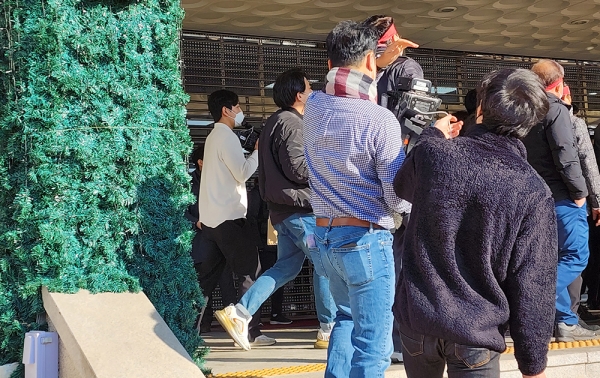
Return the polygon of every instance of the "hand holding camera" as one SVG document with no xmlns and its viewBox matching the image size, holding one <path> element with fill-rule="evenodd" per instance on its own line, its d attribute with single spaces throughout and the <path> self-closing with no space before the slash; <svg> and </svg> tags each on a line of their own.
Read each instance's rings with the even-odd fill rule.
<svg viewBox="0 0 600 378">
<path fill-rule="evenodd" d="M 249 124 L 245 122 L 242 126 L 248 127 L 244 130 L 234 130 L 240 141 L 240 143 L 243 149 L 249 152 L 253 151 L 258 149 L 258 141 L 260 134 L 260 130 Z"/>
<path fill-rule="evenodd" d="M 455 116 L 449 114 L 435 122 L 434 126 L 445 134 L 446 139 L 451 139 L 457 137 L 459 133 L 462 128 L 463 122 L 458 120 Z"/>
</svg>

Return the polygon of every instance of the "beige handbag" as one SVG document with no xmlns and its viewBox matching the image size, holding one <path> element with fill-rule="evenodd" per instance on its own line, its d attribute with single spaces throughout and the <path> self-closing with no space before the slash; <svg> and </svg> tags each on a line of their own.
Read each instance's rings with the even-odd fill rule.
<svg viewBox="0 0 600 378">
<path fill-rule="evenodd" d="M 277 232 L 274 228 L 271 222 L 269 216 L 268 220 L 267 239 L 267 245 L 277 245 Z"/>
</svg>

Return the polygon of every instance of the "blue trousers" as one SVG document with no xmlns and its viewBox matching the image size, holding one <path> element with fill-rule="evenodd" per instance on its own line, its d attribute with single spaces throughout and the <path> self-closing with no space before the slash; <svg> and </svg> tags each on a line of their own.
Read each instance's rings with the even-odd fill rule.
<svg viewBox="0 0 600 378">
<path fill-rule="evenodd" d="M 585 205 L 580 208 L 571 200 L 562 200 L 555 203 L 555 208 L 557 216 L 558 240 L 559 251 L 558 258 L 557 274 L 556 297 L 556 322 L 571 325 L 578 324 L 578 318 L 571 308 L 571 302 L 568 290 L 568 286 L 580 275 L 587 265 L 589 254 L 589 226 L 587 222 L 587 217 Z"/>
<path fill-rule="evenodd" d="M 316 220 L 314 214 L 302 214 L 298 213 L 273 226 L 278 231 L 278 255 L 276 263 L 259 277 L 254 284 L 241 298 L 239 303 L 247 309 L 250 314 L 254 314 L 273 292 L 296 277 L 301 271 L 305 258 L 310 255 L 306 242 L 306 237 L 314 232 Z M 329 289 L 329 281 L 326 277 L 320 276 L 314 271 L 313 280 L 316 312 L 323 331 L 330 331 L 333 326 L 335 314 L 335 305 Z"/>
<path fill-rule="evenodd" d="M 392 250 L 392 236 L 389 231 L 370 228 L 349 226 L 338 227 L 316 227 L 314 237 L 309 239 L 308 243 L 315 268 L 319 274 L 327 276 L 330 281 L 330 287 L 337 309 L 334 327 L 330 337 L 325 378 L 383 378 L 385 371 L 390 364 L 392 351 L 392 326 L 393 320 L 392 309 L 395 282 L 394 265 Z"/>
</svg>

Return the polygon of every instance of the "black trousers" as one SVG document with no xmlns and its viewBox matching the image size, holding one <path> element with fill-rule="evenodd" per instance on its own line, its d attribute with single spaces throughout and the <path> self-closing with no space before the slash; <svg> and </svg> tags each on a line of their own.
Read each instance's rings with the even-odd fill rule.
<svg viewBox="0 0 600 378">
<path fill-rule="evenodd" d="M 237 291 L 234 282 L 233 273 L 227 264 L 218 283 L 219 288 L 223 305 L 235 304 L 237 301 Z M 201 322 L 202 325 L 208 325 L 212 322 L 214 313 L 213 302 L 213 292 L 208 297 Z"/>
<path fill-rule="evenodd" d="M 587 303 L 589 308 L 595 309 L 600 308 L 600 227 L 596 227 L 595 224 L 591 217 L 588 217 L 588 222 L 590 226 L 590 236 L 589 240 L 590 254 L 588 265 L 582 274 L 584 287 L 588 287 L 588 299 Z"/>
<path fill-rule="evenodd" d="M 403 351 L 404 366 L 408 378 L 442 378 L 445 365 L 448 364 L 448 378 L 500 378 L 499 353 L 485 348 L 463 345 L 430 336 L 423 335 L 403 329 L 401 333 Z"/>
<path fill-rule="evenodd" d="M 246 292 L 255 281 L 261 270 L 254 231 L 250 223 L 244 218 L 233 220 L 228 220 L 213 228 L 203 225 L 200 241 L 200 248 L 203 254 L 195 266 L 199 283 L 204 295 L 211 295 L 221 277 L 226 265 L 231 267 L 232 272 L 236 274 L 239 282 L 238 291 L 238 298 Z M 260 322 L 260 314 L 256 313 L 249 325 L 249 337 L 251 341 L 261 333 L 258 327 Z"/>
<path fill-rule="evenodd" d="M 395 267 L 395 279 L 396 277 L 395 286 L 397 290 L 399 282 L 400 276 L 399 276 L 402 266 L 401 262 L 402 254 L 402 247 L 403 239 L 406 228 L 404 224 L 397 229 L 393 235 L 393 251 Z M 396 319 L 396 317 L 394 314 L 394 320 L 393 325 L 392 336 L 394 351 L 397 352 L 402 352 L 402 347 L 399 323 Z"/>
</svg>

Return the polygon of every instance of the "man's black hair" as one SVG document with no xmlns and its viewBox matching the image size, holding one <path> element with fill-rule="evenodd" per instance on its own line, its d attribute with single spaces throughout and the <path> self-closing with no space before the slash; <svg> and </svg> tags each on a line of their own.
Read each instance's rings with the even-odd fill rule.
<svg viewBox="0 0 600 378">
<path fill-rule="evenodd" d="M 572 103 L 573 114 L 576 115 L 578 114 L 580 109 L 579 108 L 575 103 Z"/>
<path fill-rule="evenodd" d="M 470 89 L 465 96 L 464 104 L 465 108 L 469 115 L 474 114 L 476 111 L 478 105 L 477 100 L 477 90 L 475 89 Z"/>
<path fill-rule="evenodd" d="M 489 130 L 499 135 L 511 136 L 521 139 L 525 137 L 535 125 L 541 121 L 548 111 L 549 105 L 544 85 L 538 76 L 530 70 L 522 69 L 501 69 L 488 74 L 483 78 L 478 88 L 477 97 L 481 103 L 483 118 L 483 125 Z"/>
<path fill-rule="evenodd" d="M 222 109 L 224 106 L 229 109 L 231 109 L 235 106 L 239 104 L 239 99 L 238 95 L 231 91 L 222 89 L 224 90 L 218 90 L 210 94 L 208 98 L 208 107 L 212 117 L 215 122 L 217 122 L 221 119 L 222 115 Z"/>
<path fill-rule="evenodd" d="M 205 147 L 204 144 L 200 144 L 197 148 L 194 149 L 191 156 L 192 162 L 196 168 L 197 169 L 199 168 L 197 162 L 199 160 L 204 160 L 203 156 Z"/>
<path fill-rule="evenodd" d="M 284 109 L 291 108 L 294 103 L 295 103 L 297 94 L 305 92 L 306 88 L 304 79 L 307 78 L 306 74 L 299 68 L 293 68 L 280 74 L 276 80 L 273 89 L 273 98 L 275 103 L 279 108 Z"/>
<path fill-rule="evenodd" d="M 331 31 L 327 37 L 326 42 L 328 57 L 333 67 L 345 67 L 358 65 L 370 51 L 375 51 L 378 39 L 376 31 L 372 27 L 368 26 L 363 23 L 357 23 L 353 21 L 342 21 Z"/>
<path fill-rule="evenodd" d="M 376 35 L 377 39 L 381 38 L 393 24 L 395 22 L 391 16 L 381 15 L 374 15 L 361 22 L 364 24 L 372 28 L 376 31 Z"/>
</svg>

